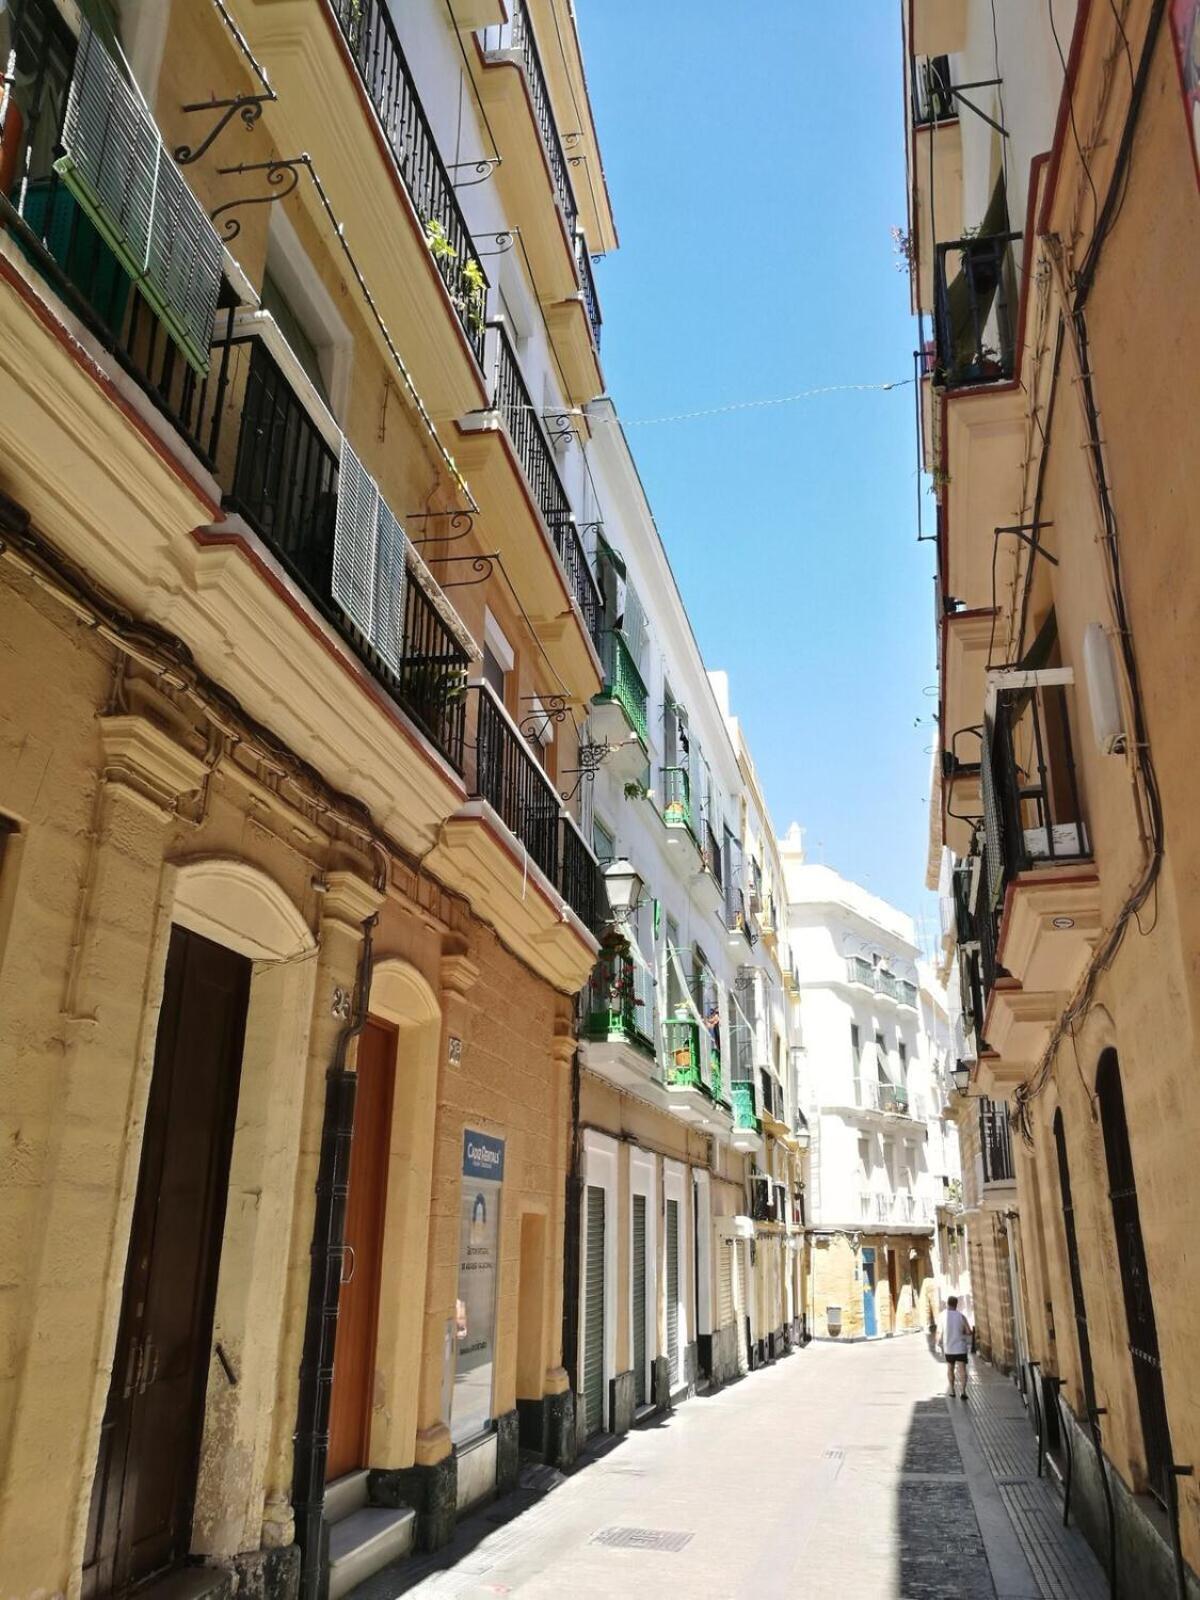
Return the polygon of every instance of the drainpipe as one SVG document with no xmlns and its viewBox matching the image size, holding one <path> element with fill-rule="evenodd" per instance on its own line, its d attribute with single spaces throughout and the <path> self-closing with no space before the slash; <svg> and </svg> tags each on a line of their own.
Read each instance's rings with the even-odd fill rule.
<svg viewBox="0 0 1200 1600">
<path fill-rule="evenodd" d="M 571 1075 L 571 1104 L 570 1157 L 566 1182 L 564 1237 L 564 1286 L 562 1343 L 563 1347 L 563 1365 L 569 1377 L 572 1395 L 578 1395 L 577 1370 L 579 1321 L 580 1262 L 581 1174 L 580 1102 L 581 1098 L 581 1059 L 577 1044 L 572 1056 Z"/>
<path fill-rule="evenodd" d="M 378 916 L 373 915 L 364 922 L 354 1015 L 338 1036 L 332 1064 L 328 1070 L 310 1260 L 310 1280 L 301 1363 L 296 1433 L 294 1437 L 293 1498 L 297 1542 L 301 1554 L 300 1600 L 323 1600 L 327 1587 L 327 1540 L 323 1517 L 334 1352 L 344 1252 L 344 1232 L 357 1078 L 345 1067 L 349 1046 L 365 1026 L 373 958 L 373 935 Z"/>
</svg>

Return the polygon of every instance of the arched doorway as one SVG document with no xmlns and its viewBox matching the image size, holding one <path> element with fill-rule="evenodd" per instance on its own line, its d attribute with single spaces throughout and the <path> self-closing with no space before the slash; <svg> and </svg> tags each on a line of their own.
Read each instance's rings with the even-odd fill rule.
<svg viewBox="0 0 1200 1600">
<path fill-rule="evenodd" d="M 1168 1493 L 1167 1477 L 1172 1457 L 1156 1322 L 1139 1212 L 1135 1179 L 1117 1053 L 1110 1048 L 1101 1055 L 1097 1079 L 1112 1215 L 1125 1305 L 1128 1339 L 1140 1415 L 1149 1490 L 1166 1505 Z"/>
</svg>

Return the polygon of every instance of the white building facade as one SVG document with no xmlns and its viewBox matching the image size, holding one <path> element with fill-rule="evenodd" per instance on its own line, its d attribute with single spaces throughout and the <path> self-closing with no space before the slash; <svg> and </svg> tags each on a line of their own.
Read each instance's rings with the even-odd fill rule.
<svg viewBox="0 0 1200 1600">
<path fill-rule="evenodd" d="M 789 939 L 796 973 L 801 1105 L 811 1133 L 808 1220 L 811 1251 L 808 1322 L 815 1336 L 845 1339 L 882 1337 L 926 1326 L 939 1301 L 938 1222 L 958 1169 L 955 1141 L 943 1122 L 943 1068 L 948 1042 L 944 997 L 921 965 L 911 919 L 826 866 L 806 862 L 800 830 L 794 826 L 780 847 L 787 889 Z"/>
</svg>

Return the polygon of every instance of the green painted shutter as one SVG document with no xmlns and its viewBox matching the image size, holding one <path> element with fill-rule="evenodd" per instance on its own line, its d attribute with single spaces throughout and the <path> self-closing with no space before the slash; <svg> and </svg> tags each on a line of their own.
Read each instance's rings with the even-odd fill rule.
<svg viewBox="0 0 1200 1600">
<path fill-rule="evenodd" d="M 646 1200 L 644 1195 L 633 1195 L 633 1284 L 632 1289 L 633 1347 L 633 1361 L 635 1380 L 635 1401 L 638 1406 L 647 1404 L 646 1359 Z"/>
<path fill-rule="evenodd" d="M 672 1389 L 678 1385 L 680 1356 L 679 1345 L 679 1201 L 668 1200 L 666 1204 L 666 1300 L 667 1322 L 667 1351 Z"/>
<path fill-rule="evenodd" d="M 605 1192 L 601 1187 L 589 1185 L 586 1192 L 585 1301 L 583 1373 L 586 1429 L 589 1436 L 604 1427 L 604 1326 Z"/>
<path fill-rule="evenodd" d="M 62 136 L 65 153 L 54 166 L 122 265 L 130 273 L 192 368 L 207 374 L 224 250 L 212 225 L 165 148 L 154 121 L 90 24 L 82 24 Z"/>
</svg>

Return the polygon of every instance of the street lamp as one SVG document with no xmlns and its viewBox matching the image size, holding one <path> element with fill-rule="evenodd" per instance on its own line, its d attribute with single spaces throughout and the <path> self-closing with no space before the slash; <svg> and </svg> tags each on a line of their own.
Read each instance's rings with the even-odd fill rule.
<svg viewBox="0 0 1200 1600">
<path fill-rule="evenodd" d="M 966 1095 L 969 1089 L 971 1072 L 969 1063 L 959 1061 L 953 1071 L 953 1077 L 956 1088 L 960 1094 Z"/>
<path fill-rule="evenodd" d="M 611 914 L 611 921 L 618 926 L 626 925 L 640 904 L 644 883 L 637 871 L 627 859 L 622 858 L 611 862 L 602 870 Z"/>
</svg>

